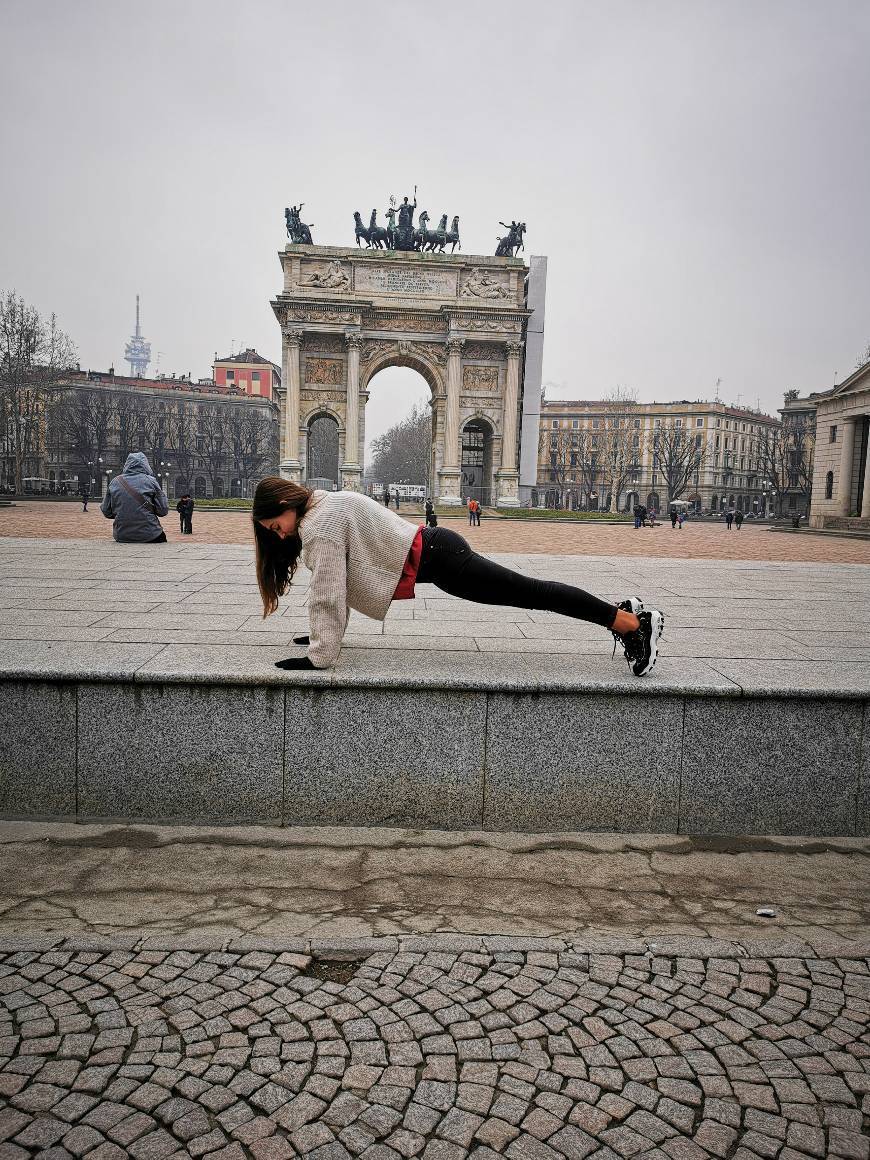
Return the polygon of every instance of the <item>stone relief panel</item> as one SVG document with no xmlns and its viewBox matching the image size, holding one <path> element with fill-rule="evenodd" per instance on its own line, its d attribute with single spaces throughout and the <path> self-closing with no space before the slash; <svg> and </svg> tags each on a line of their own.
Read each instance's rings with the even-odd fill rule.
<svg viewBox="0 0 870 1160">
<path fill-rule="evenodd" d="M 462 371 L 462 389 L 470 391 L 497 391 L 499 383 L 499 372 L 497 366 L 474 366 L 464 365 Z"/>
<path fill-rule="evenodd" d="M 308 322 L 338 324 L 351 323 L 357 323 L 359 319 L 358 312 L 328 308 L 288 306 L 285 310 L 284 324 Z"/>
<path fill-rule="evenodd" d="M 350 274 L 342 267 L 341 261 L 335 260 L 326 264 L 304 262 L 299 279 L 299 285 L 304 287 L 350 291 L 351 286 Z"/>
<path fill-rule="evenodd" d="M 486 331 L 496 333 L 519 333 L 521 326 L 519 321 L 499 319 L 475 318 L 456 320 L 464 331 Z"/>
<path fill-rule="evenodd" d="M 453 298 L 457 297 L 457 285 L 458 271 L 448 270 L 433 270 L 387 265 L 379 266 L 367 262 L 354 266 L 354 291 L 379 295 L 418 298 L 422 297 Z"/>
<path fill-rule="evenodd" d="M 374 339 L 364 341 L 361 353 L 361 362 L 364 366 L 377 358 L 391 355 L 395 356 L 410 357 L 415 354 L 419 354 L 440 365 L 446 365 L 447 358 L 446 349 L 443 344 L 405 340 Z"/>
<path fill-rule="evenodd" d="M 513 299 L 514 295 L 510 287 L 501 275 L 496 275 L 481 269 L 473 269 L 466 276 L 461 291 L 461 296 L 496 301 L 509 301 Z"/>
<path fill-rule="evenodd" d="M 464 354 L 467 359 L 477 361 L 487 360 L 500 361 L 502 357 L 502 344 L 475 342 L 471 341 L 466 343 L 464 350 Z"/>
<path fill-rule="evenodd" d="M 378 339 L 376 340 L 365 340 L 361 350 L 360 360 L 362 364 L 366 364 L 375 359 L 391 353 L 396 353 L 398 350 L 398 345 L 394 340 L 386 339 Z"/>
<path fill-rule="evenodd" d="M 306 352 L 325 354 L 330 353 L 343 355 L 345 351 L 345 341 L 343 335 L 327 334 L 309 332 L 305 335 L 304 346 Z"/>
<path fill-rule="evenodd" d="M 439 317 L 428 318 L 424 317 L 374 317 L 367 320 L 366 324 L 371 330 L 388 331 L 398 331 L 428 333 L 446 333 L 446 322 Z"/>
<path fill-rule="evenodd" d="M 318 358 L 308 356 L 305 361 L 305 382 L 328 385 L 341 385 L 344 380 L 344 363 L 342 359 Z"/>
</svg>

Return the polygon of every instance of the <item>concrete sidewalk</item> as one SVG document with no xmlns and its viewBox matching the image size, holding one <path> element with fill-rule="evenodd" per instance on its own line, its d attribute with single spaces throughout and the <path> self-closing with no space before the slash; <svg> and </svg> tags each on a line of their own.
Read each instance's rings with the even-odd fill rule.
<svg viewBox="0 0 870 1160">
<path fill-rule="evenodd" d="M 362 938 L 452 934 L 561 939 L 568 945 L 589 947 L 602 937 L 628 951 L 650 944 L 697 949 L 698 940 L 715 940 L 720 954 L 727 943 L 734 954 L 870 954 L 870 839 L 699 839 L 662 835 L 548 834 L 533 835 L 372 829 L 136 827 L 0 822 L 0 935 L 111 936 L 218 948 L 244 936 L 297 946 Z M 756 909 L 770 904 L 777 912 L 775 919 L 757 918 Z"/>
</svg>

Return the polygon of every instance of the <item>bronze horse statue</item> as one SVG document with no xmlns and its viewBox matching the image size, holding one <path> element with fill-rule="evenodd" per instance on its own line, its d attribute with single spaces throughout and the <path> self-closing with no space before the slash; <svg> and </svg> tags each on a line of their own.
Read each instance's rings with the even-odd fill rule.
<svg viewBox="0 0 870 1160">
<path fill-rule="evenodd" d="M 304 203 L 300 203 L 300 206 L 285 207 L 285 221 L 288 237 L 292 243 L 312 245 L 311 227 L 314 223 L 308 224 L 301 222 L 300 213 Z"/>
<path fill-rule="evenodd" d="M 427 228 L 428 215 L 425 211 L 420 215 L 419 246 L 420 251 L 443 251 L 447 241 L 447 214 L 442 215 L 437 229 L 432 231 Z"/>
<path fill-rule="evenodd" d="M 524 248 L 523 241 L 523 236 L 526 230 L 526 223 L 512 221 L 510 226 L 503 222 L 498 223 L 508 230 L 508 234 L 501 238 L 497 239 L 497 248 L 494 256 L 515 256 L 517 251 Z"/>
<path fill-rule="evenodd" d="M 451 243 L 451 253 L 453 253 L 458 245 L 461 251 L 459 228 L 459 215 L 454 216 L 450 230 L 446 234 L 445 243 Z"/>
<path fill-rule="evenodd" d="M 390 244 L 390 233 L 388 229 L 377 225 L 376 220 L 377 210 L 373 209 L 371 214 L 370 223 L 368 230 L 368 238 L 369 244 L 375 248 L 392 248 Z"/>
<path fill-rule="evenodd" d="M 363 224 L 359 211 L 354 211 L 355 229 L 355 236 L 357 245 L 360 246 L 360 238 L 364 239 L 369 247 L 370 244 L 369 231 Z"/>
</svg>

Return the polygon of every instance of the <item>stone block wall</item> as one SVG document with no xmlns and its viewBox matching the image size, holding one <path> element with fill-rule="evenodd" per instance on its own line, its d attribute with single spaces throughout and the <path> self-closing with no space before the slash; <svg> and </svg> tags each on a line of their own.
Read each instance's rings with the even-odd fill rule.
<svg viewBox="0 0 870 1160">
<path fill-rule="evenodd" d="M 537 832 L 588 831 L 847 836 L 870 834 L 870 715 L 864 698 L 844 696 L 680 695 L 670 692 L 621 693 L 230 685 L 72 681 L 0 682 L 0 817 L 174 823 L 378 826 Z"/>
</svg>

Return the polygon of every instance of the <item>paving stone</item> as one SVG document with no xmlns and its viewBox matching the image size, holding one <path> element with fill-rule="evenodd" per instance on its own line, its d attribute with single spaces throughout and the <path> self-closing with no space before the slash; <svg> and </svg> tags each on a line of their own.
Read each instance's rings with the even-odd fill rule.
<svg viewBox="0 0 870 1160">
<path fill-rule="evenodd" d="M 870 1051 L 865 1044 L 869 971 L 855 959 L 846 970 L 826 958 L 714 958 L 690 943 L 682 954 L 605 947 L 587 956 L 525 943 L 495 943 L 487 954 L 476 939 L 469 950 L 419 941 L 412 952 L 393 943 L 376 948 L 348 985 L 299 975 L 307 956 L 255 944 L 230 953 L 156 947 L 109 962 L 107 951 L 18 950 L 16 963 L 0 960 L 0 1050 L 9 1052 L 0 1072 L 0 1137 L 13 1149 L 113 1157 L 244 1155 L 282 1160 L 294 1151 L 323 1160 L 345 1157 L 490 1156 L 647 1158 L 840 1156 L 845 1160 L 868 1160 L 861 1113 L 870 1114 Z M 90 1014 L 77 1023 L 76 1003 L 86 1003 Z"/>
</svg>

